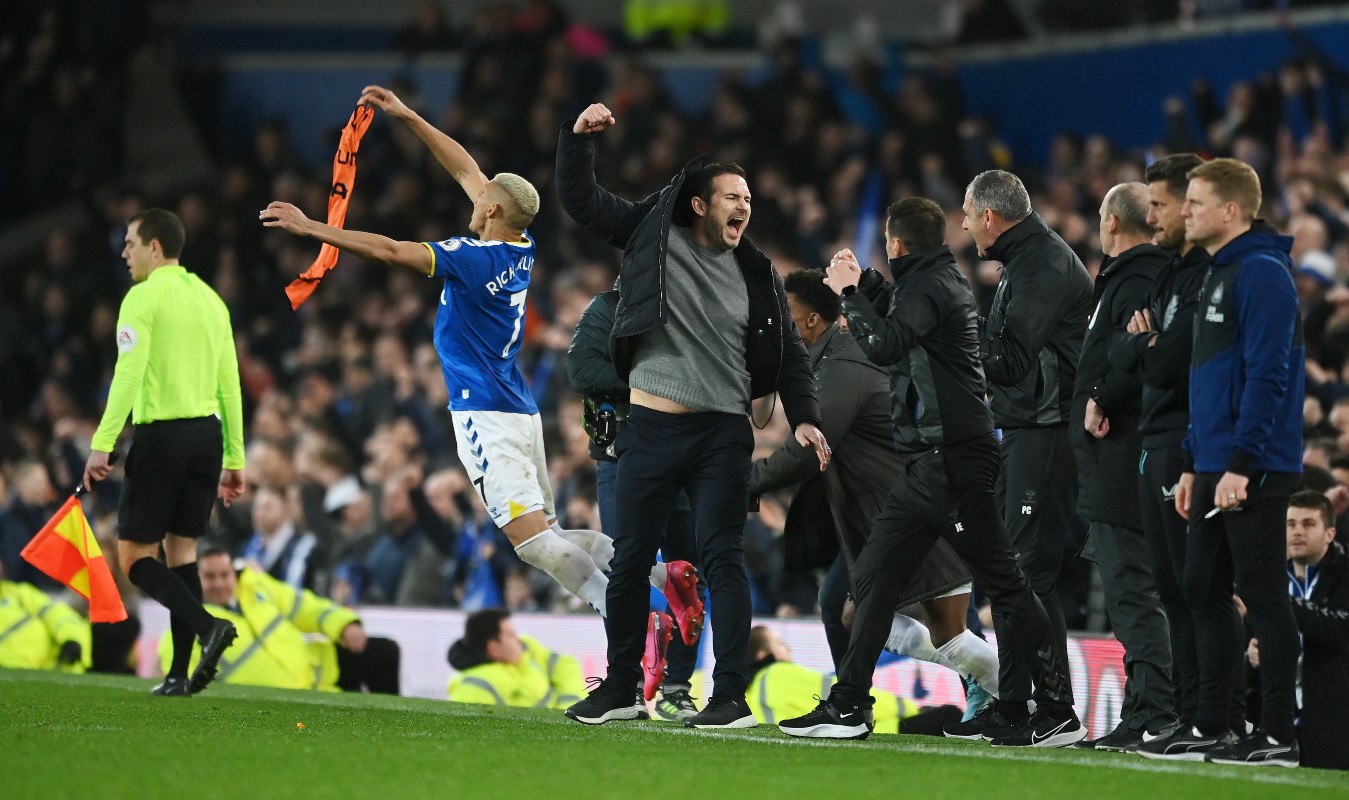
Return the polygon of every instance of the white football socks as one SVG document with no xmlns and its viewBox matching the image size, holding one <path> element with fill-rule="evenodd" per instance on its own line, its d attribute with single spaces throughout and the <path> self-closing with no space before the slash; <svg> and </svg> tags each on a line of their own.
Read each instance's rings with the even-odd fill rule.
<svg viewBox="0 0 1349 800">
<path fill-rule="evenodd" d="M 606 596 L 608 579 L 597 567 L 589 553 L 551 530 L 544 531 L 515 547 L 515 551 L 523 561 L 545 572 L 570 592 L 589 604 L 603 616 L 607 616 Z"/>
<path fill-rule="evenodd" d="M 967 629 L 943 645 L 938 652 L 959 675 L 972 677 L 986 692 L 997 697 L 999 690 L 999 663 L 997 650 L 986 641 Z"/>
<path fill-rule="evenodd" d="M 613 539 L 605 534 L 597 531 L 582 529 L 574 530 L 561 528 L 556 521 L 551 524 L 551 530 L 559 536 L 587 552 L 598 569 L 607 572 L 614 554 Z"/>
<path fill-rule="evenodd" d="M 891 652 L 923 661 L 950 666 L 938 660 L 940 656 L 936 648 L 932 645 L 930 632 L 924 624 L 912 618 L 896 614 L 893 618 L 890 633 L 884 648 Z"/>
</svg>

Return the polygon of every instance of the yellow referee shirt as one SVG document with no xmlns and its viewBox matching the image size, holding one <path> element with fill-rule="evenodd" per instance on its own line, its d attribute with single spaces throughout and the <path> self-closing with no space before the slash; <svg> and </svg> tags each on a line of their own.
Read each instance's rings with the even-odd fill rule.
<svg viewBox="0 0 1349 800">
<path fill-rule="evenodd" d="M 215 291 L 194 274 L 175 264 L 157 267 L 146 280 L 132 286 L 121 304 L 117 329 L 118 358 L 105 412 L 91 444 L 94 450 L 111 453 L 130 413 L 135 424 L 216 415 L 222 420 L 223 451 L 222 468 L 235 470 L 244 468 L 243 414 L 237 359 L 228 309 Z"/>
</svg>

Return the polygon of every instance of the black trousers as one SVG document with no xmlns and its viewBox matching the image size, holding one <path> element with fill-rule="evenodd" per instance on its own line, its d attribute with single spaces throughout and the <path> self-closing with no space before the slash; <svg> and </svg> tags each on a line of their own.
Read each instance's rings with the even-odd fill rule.
<svg viewBox="0 0 1349 800">
<path fill-rule="evenodd" d="M 1183 589 L 1193 615 L 1199 667 L 1199 699 L 1196 723 L 1207 733 L 1229 729 L 1230 703 L 1239 659 L 1247 640 L 1233 600 L 1234 587 L 1247 609 L 1247 619 L 1260 643 L 1262 716 L 1261 729 L 1283 742 L 1293 737 L 1294 693 L 1299 645 L 1298 634 L 1289 599 L 1286 572 L 1286 514 L 1288 497 L 1300 481 L 1300 474 L 1258 473 L 1250 479 L 1246 499 L 1239 508 L 1205 518 L 1214 507 L 1214 493 L 1221 473 L 1199 473 L 1196 478 L 1190 509 Z"/>
<path fill-rule="evenodd" d="M 1161 607 L 1151 573 L 1147 549 L 1142 531 L 1093 521 L 1087 549 L 1094 553 L 1104 591 L 1107 611 L 1113 631 L 1123 646 L 1126 680 L 1121 719 L 1127 729 L 1140 732 L 1151 724 L 1154 732 L 1176 719 L 1176 695 L 1172 675 L 1172 658 L 1167 618 Z"/>
<path fill-rule="evenodd" d="M 1000 452 L 1000 470 L 997 485 L 998 502 L 1011 544 L 1026 577 L 1048 616 L 1055 655 L 1064 664 L 1068 663 L 1066 626 L 1057 590 L 1064 553 L 1077 499 L 1078 477 L 1066 425 L 1053 427 L 1010 429 L 1004 431 Z M 1022 661 L 1000 678 L 1000 695 L 1023 696 L 1029 693 L 1032 680 L 1029 663 Z"/>
<path fill-rule="evenodd" d="M 1158 596 L 1168 619 L 1173 663 L 1173 675 L 1177 696 L 1176 707 L 1182 719 L 1191 723 L 1197 718 L 1199 697 L 1199 677 L 1193 618 L 1182 588 L 1185 559 L 1187 521 L 1175 511 L 1175 489 L 1181 474 L 1184 455 L 1179 445 L 1145 449 L 1140 462 L 1139 503 L 1149 560 Z"/>
<path fill-rule="evenodd" d="M 338 672 L 338 686 L 342 691 L 359 692 L 366 690 L 372 693 L 382 693 L 396 695 L 400 694 L 400 677 L 401 651 L 398 644 L 390 639 L 379 637 L 368 637 L 365 649 L 360 653 L 351 652 L 339 644 L 337 648 Z"/>
<path fill-rule="evenodd" d="M 666 562 L 681 560 L 697 565 L 697 553 L 692 511 L 686 496 L 680 495 L 669 518 L 665 535 L 661 545 L 661 551 Z M 618 528 L 616 491 L 617 461 L 599 460 L 596 465 L 596 482 L 602 529 L 615 538 Z M 681 634 L 676 633 L 670 641 L 667 652 L 666 676 L 663 685 L 673 686 L 691 684 L 692 675 L 696 668 L 699 651 L 698 645 L 685 645 Z M 705 581 L 699 580 L 698 591 L 700 599 L 706 604 Z"/>
<path fill-rule="evenodd" d="M 692 508 L 699 566 L 710 591 L 714 656 L 713 695 L 742 699 L 749 684 L 747 651 L 751 616 L 750 590 L 744 561 L 743 538 L 753 440 L 748 418 L 743 415 L 713 413 L 667 414 L 635 405 L 617 444 L 619 459 L 616 487 L 618 524 L 607 596 L 608 680 L 636 687 L 640 679 L 649 600 L 648 578 L 680 489 L 687 492 Z"/>
<path fill-rule="evenodd" d="M 1053 634 L 1044 609 L 1019 567 L 995 500 L 994 489 L 999 470 L 999 448 L 992 434 L 973 440 L 943 447 L 908 458 L 854 565 L 853 587 L 856 610 L 849 646 L 843 662 L 836 691 L 851 703 L 870 704 L 869 692 L 876 663 L 888 636 L 897 598 L 913 579 L 921 561 L 939 537 L 944 538 L 969 567 L 976 582 L 991 599 L 999 650 L 1001 683 L 1013 668 L 1034 676 L 1036 703 L 1071 706 L 1073 698 L 1067 661 L 1052 644 Z M 1001 699 L 1014 702 L 1030 700 L 1029 685 L 1021 695 L 1000 686 Z"/>
</svg>

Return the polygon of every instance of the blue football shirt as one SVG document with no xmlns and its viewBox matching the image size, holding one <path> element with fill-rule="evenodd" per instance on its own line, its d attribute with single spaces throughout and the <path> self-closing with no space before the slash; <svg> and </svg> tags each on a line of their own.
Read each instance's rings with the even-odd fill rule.
<svg viewBox="0 0 1349 800">
<path fill-rule="evenodd" d="M 535 257 L 535 245 L 526 231 L 521 242 L 484 241 L 468 237 L 457 237 L 437 242 L 423 242 L 434 258 L 429 276 L 444 278 L 434 330 L 434 341 L 449 392 L 451 411 L 484 410 L 537 415 L 538 408 L 516 362 L 525 329 L 525 303 Z"/>
</svg>

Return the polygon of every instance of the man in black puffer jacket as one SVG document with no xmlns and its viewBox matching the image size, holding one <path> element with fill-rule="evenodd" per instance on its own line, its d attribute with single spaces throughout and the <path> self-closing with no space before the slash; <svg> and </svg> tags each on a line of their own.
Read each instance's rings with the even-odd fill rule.
<svg viewBox="0 0 1349 800">
<path fill-rule="evenodd" d="M 1156 275 L 1170 262 L 1170 253 L 1151 243 L 1153 230 L 1148 223 L 1148 186 L 1130 182 L 1110 189 L 1100 208 L 1100 243 L 1106 257 L 1096 280 L 1096 305 L 1088 326 L 1079 361 L 1068 432 L 1076 457 L 1080 486 L 1077 513 L 1092 526 L 1084 556 L 1098 563 L 1111 628 L 1124 647 L 1127 684 L 1118 727 L 1078 746 L 1119 753 L 1142 742 L 1144 734 L 1159 735 L 1177 721 L 1168 628 L 1152 577 L 1141 519 L 1137 488 L 1141 445 L 1138 422 L 1141 409 L 1142 385 L 1136 362 L 1123 363 L 1112 355 L 1116 341 L 1130 338 L 1126 330 L 1136 310 L 1144 306 Z"/>
<path fill-rule="evenodd" d="M 829 459 L 828 445 L 819 430 L 819 411 L 807 352 L 791 319 L 783 284 L 768 258 L 743 237 L 750 215 L 750 193 L 741 167 L 693 159 L 664 189 L 634 204 L 599 187 L 594 176 L 594 135 L 616 122 L 607 108 L 595 103 L 561 130 L 556 163 L 557 186 L 564 210 L 582 227 L 624 251 L 620 271 L 621 295 L 610 340 L 614 367 L 630 388 L 631 410 L 617 449 L 617 528 L 607 600 L 608 673 L 602 685 L 566 713 L 586 725 L 646 716 L 645 706 L 635 700 L 648 606 L 646 581 L 679 488 L 687 490 L 694 510 L 699 556 L 714 606 L 714 693 L 701 713 L 685 721 L 689 727 L 748 727 L 758 724 L 743 697 L 749 683 L 747 651 L 751 608 L 742 544 L 753 441 L 748 415 L 751 399 L 777 391 L 800 445 L 814 447 L 823 470 Z"/>
</svg>

